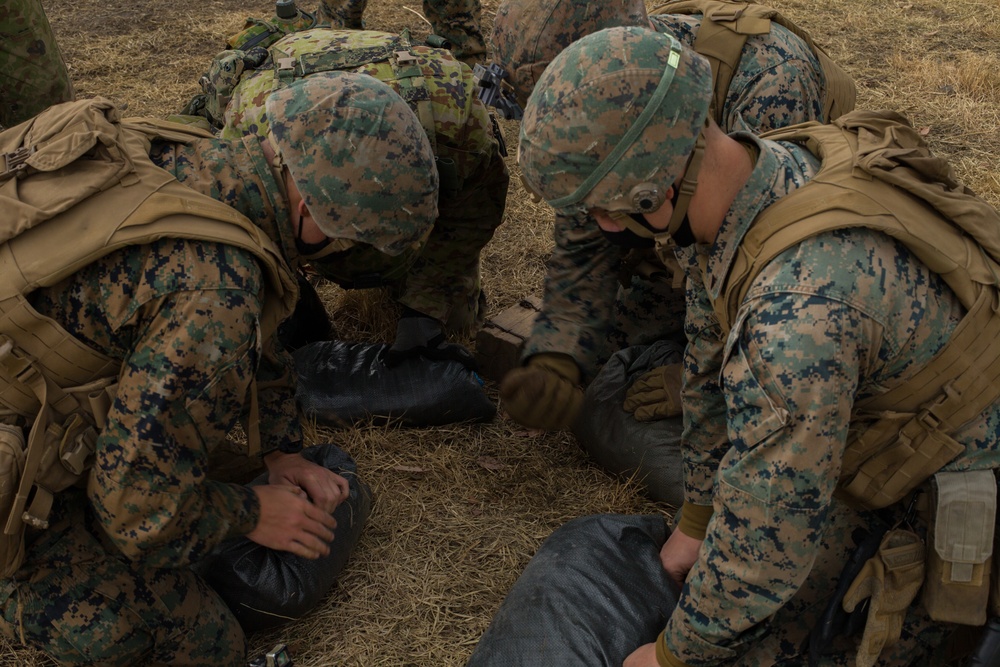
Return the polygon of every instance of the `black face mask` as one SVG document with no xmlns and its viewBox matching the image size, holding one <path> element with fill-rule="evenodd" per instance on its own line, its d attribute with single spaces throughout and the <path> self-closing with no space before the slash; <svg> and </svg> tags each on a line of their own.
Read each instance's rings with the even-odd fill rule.
<svg viewBox="0 0 1000 667">
<path fill-rule="evenodd" d="M 617 246 L 629 249 L 646 249 L 655 247 L 655 242 L 653 238 L 645 238 L 637 234 L 630 229 L 626 228 L 616 232 L 610 232 L 602 229 L 601 232 L 605 239 L 610 243 Z M 656 232 L 648 223 L 642 214 L 636 213 L 632 213 L 628 215 L 643 227 L 651 231 Z"/>
</svg>

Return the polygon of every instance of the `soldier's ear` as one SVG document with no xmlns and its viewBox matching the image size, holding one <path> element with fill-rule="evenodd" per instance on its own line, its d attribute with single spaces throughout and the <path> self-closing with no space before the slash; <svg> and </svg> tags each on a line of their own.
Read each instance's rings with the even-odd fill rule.
<svg viewBox="0 0 1000 667">
<path fill-rule="evenodd" d="M 312 218 L 311 214 L 308 209 L 303 199 L 299 198 L 297 205 L 299 218 L 303 220 Z"/>
</svg>

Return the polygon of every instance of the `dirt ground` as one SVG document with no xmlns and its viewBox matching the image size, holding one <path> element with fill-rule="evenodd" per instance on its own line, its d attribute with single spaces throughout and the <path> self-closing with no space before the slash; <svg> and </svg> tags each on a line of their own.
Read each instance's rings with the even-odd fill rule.
<svg viewBox="0 0 1000 667">
<path fill-rule="evenodd" d="M 282 640 L 290 645 L 297 665 L 395 665 L 432 666 L 463 665 L 507 591 L 546 535 L 570 518 L 593 513 L 671 513 L 671 508 L 645 501 L 634 485 L 617 480 L 591 464 L 568 434 L 534 435 L 501 415 L 492 424 L 411 430 L 374 426 L 338 431 L 319 429 L 310 435 L 315 442 L 337 441 L 354 456 L 376 495 L 375 511 L 345 575 L 318 610 L 289 627 L 250 639 L 255 652 Z M 810 32 L 859 83 L 859 107 L 890 108 L 907 114 L 937 151 L 953 160 L 962 179 L 996 206 L 1000 202 L 1000 9 L 993 0 L 826 0 L 776 0 L 770 3 Z M 211 58 L 249 16 L 269 16 L 274 4 L 261 0 L 43 0 L 80 96 L 106 95 L 120 104 L 127 115 L 165 115 L 176 111 L 198 90 L 196 83 Z M 512 182 L 505 222 L 483 256 L 484 283 L 492 315 L 529 295 L 540 294 L 543 262 L 551 246 L 551 214 L 525 197 L 511 157 Z M 391 339 L 394 309 L 381 293 L 345 293 L 327 286 L 322 293 L 342 335 L 359 340 Z M 368 28 L 393 32 L 408 26 L 416 39 L 428 33 L 419 4 L 370 0 L 365 22 Z M 1 641 L 0 665 L 51 665 L 42 654 Z M 498 0 L 482 1 L 482 27 L 488 36 Z M 503 123 L 508 146 L 516 146 L 516 123 Z"/>
</svg>

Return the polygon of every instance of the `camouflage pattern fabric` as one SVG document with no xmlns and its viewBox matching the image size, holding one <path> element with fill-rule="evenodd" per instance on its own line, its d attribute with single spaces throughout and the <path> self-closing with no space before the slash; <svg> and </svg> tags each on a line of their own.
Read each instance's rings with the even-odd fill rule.
<svg viewBox="0 0 1000 667">
<path fill-rule="evenodd" d="M 74 94 L 67 69 L 46 16 L 39 0 L 8 0 L 0 6 L 0 127 L 10 127 L 30 118 L 51 105 L 72 100 Z"/>
<path fill-rule="evenodd" d="M 393 256 L 421 246 L 437 216 L 438 176 L 431 145 L 417 118 L 404 100 L 387 85 L 370 76 L 351 72 L 322 72 L 295 81 L 270 95 L 265 104 L 272 139 L 316 224 L 326 236 L 366 244 Z"/>
<path fill-rule="evenodd" d="M 823 234 L 806 240 L 772 261 L 753 283 L 729 337 L 724 339 L 711 307 L 747 228 L 762 209 L 806 183 L 818 171 L 818 160 L 801 146 L 763 141 L 745 133 L 738 138 L 755 142 L 761 153 L 749 181 L 732 206 L 713 245 L 691 246 L 676 253 L 688 276 L 688 349 L 685 372 L 685 501 L 715 507 L 702 550 L 663 637 L 671 653 L 690 664 L 772 665 L 800 658 L 799 648 L 809 628 L 815 623 L 853 546 L 852 529 L 873 526 L 874 514 L 850 510 L 833 497 L 848 432 L 865 426 L 853 409 L 854 403 L 902 383 L 932 358 L 947 340 L 965 311 L 948 287 L 902 245 L 881 233 L 858 228 Z M 967 450 L 944 469 L 948 470 L 993 469 L 1000 467 L 1000 406 L 994 406 L 953 435 Z M 901 641 L 881 657 L 885 664 L 905 664 L 929 654 L 951 627 L 931 622 L 918 602 L 907 613 Z M 846 641 L 823 665 L 852 665 L 856 644 Z M 903 507 L 892 508 L 900 518 Z"/>
<path fill-rule="evenodd" d="M 434 33 L 448 41 L 456 57 L 469 64 L 485 59 L 486 51 L 485 41 L 481 29 L 481 8 L 479 0 L 423 0 L 423 14 L 430 23 Z M 368 0 L 320 0 L 317 12 L 319 20 L 337 28 L 360 30 L 364 28 L 362 17 Z"/>
<path fill-rule="evenodd" d="M 403 282 L 392 286 L 400 303 L 443 322 L 450 329 L 462 329 L 477 325 L 482 320 L 479 254 L 502 221 L 509 177 L 499 149 L 488 110 L 477 98 L 471 70 L 442 49 L 420 46 L 409 48 L 416 61 L 405 66 L 422 81 L 422 88 L 415 87 L 411 77 L 400 77 L 399 67 L 388 61 L 363 64 L 374 50 L 399 48 L 400 37 L 387 33 L 319 28 L 288 35 L 270 47 L 271 57 L 259 70 L 243 72 L 225 114 L 224 138 L 235 138 L 248 133 L 265 138 L 269 129 L 265 105 L 276 84 L 273 59 L 314 54 L 343 54 L 341 70 L 368 74 L 386 83 L 409 102 L 418 114 L 429 112 L 435 133 L 431 140 L 440 176 L 439 213 L 429 237 Z"/>
<path fill-rule="evenodd" d="M 573 356 L 587 379 L 617 349 L 679 335 L 683 326 L 684 290 L 675 287 L 669 271 L 653 280 L 636 277 L 627 280 L 623 288 L 617 278 L 627 251 L 606 241 L 592 219 L 557 215 L 555 223 L 556 243 L 547 267 L 542 310 L 525 345 L 524 358 L 544 352 L 560 352 Z M 805 43 L 783 27 L 773 24 L 770 34 L 748 37 L 739 66 L 732 79 L 725 107 L 721 111 L 724 132 L 749 131 L 755 134 L 810 120 L 827 121 L 823 116 L 824 82 L 818 60 Z M 686 48 L 692 47 L 700 17 L 657 15 L 651 17 L 659 32 L 676 37 Z"/>
<path fill-rule="evenodd" d="M 277 350 L 275 341 L 258 339 L 264 284 L 260 266 L 251 253 L 225 245 L 176 239 L 166 239 L 113 252 L 51 287 L 37 289 L 30 296 L 33 306 L 99 352 L 123 361 L 115 398 L 96 444 L 96 458 L 85 489 L 58 496 L 54 528 L 40 533 L 30 530 L 26 562 L 13 578 L 0 583 L 1 628 L 9 637 L 38 645 L 63 664 L 151 664 L 238 665 L 245 659 L 242 630 L 217 596 L 186 567 L 227 538 L 246 534 L 257 524 L 259 507 L 255 494 L 247 488 L 206 478 L 211 453 L 245 414 L 251 380 L 263 382 L 259 391 L 262 449 L 299 452 L 302 439 L 290 356 Z M 285 204 L 256 140 L 232 143 L 207 138 L 187 145 L 154 144 L 152 158 L 190 187 L 230 205 L 254 221 L 284 249 L 292 245 Z"/>
</svg>

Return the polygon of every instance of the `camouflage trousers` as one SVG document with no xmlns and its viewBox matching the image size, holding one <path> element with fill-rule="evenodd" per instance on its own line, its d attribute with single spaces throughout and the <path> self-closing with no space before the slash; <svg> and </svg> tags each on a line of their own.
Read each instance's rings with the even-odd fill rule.
<svg viewBox="0 0 1000 667">
<path fill-rule="evenodd" d="M 51 28 L 39 0 L 7 0 L 0 4 L 0 127 L 10 127 L 36 115 L 51 105 L 72 100 L 74 95 L 68 72 L 57 45 Z"/>
<path fill-rule="evenodd" d="M 458 192 L 441 191 L 439 198 L 439 216 L 425 246 L 402 284 L 393 288 L 393 296 L 403 305 L 440 320 L 451 333 L 479 328 L 485 318 L 485 301 L 481 287 L 481 253 L 503 220 L 509 177 L 502 157 L 496 152 L 492 160 L 467 177 L 463 186 Z"/>
<path fill-rule="evenodd" d="M 423 12 L 436 34 L 449 42 L 456 57 L 468 63 L 485 60 L 486 48 L 480 21 L 481 8 L 479 0 L 423 0 Z M 362 17 L 368 0 L 320 0 L 318 14 L 320 21 L 328 23 L 334 27 L 353 29 L 363 29 Z"/>
<path fill-rule="evenodd" d="M 245 637 L 242 628 L 219 596 L 189 568 L 157 569 L 131 562 L 118 554 L 96 524 L 81 490 L 71 489 L 58 497 L 51 527 L 38 535 L 28 547 L 25 562 L 16 575 L 0 584 L 0 628 L 11 641 L 39 648 L 63 665 L 179 665 L 230 666 L 245 665 Z"/>
</svg>

